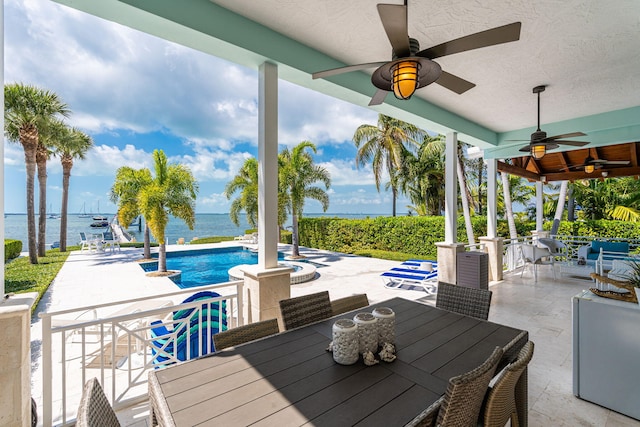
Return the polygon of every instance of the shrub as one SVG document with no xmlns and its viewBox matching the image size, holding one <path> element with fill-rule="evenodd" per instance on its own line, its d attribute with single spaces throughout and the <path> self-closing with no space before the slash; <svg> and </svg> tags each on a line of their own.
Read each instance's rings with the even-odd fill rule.
<svg viewBox="0 0 640 427">
<path fill-rule="evenodd" d="M 213 243 L 217 243 L 227 241 L 233 241 L 235 237 L 231 236 L 213 236 L 212 237 L 198 238 L 197 240 L 193 240 L 189 243 L 192 245 L 201 244 Z"/>
<path fill-rule="evenodd" d="M 287 244 L 292 244 L 292 231 L 282 230 L 280 232 L 280 243 Z"/>
<path fill-rule="evenodd" d="M 22 250 L 22 241 L 19 240 L 5 239 L 4 246 L 5 244 L 5 253 L 4 258 L 5 262 L 11 259 L 17 258 Z"/>
</svg>

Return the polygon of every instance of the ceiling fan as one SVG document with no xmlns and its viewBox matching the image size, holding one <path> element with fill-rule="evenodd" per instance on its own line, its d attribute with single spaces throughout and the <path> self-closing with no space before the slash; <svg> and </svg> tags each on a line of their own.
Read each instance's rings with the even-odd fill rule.
<svg viewBox="0 0 640 427">
<path fill-rule="evenodd" d="M 533 133 L 531 135 L 530 143 L 518 150 L 522 152 L 530 152 L 533 158 L 537 160 L 541 159 L 546 153 L 546 151 L 557 148 L 561 145 L 579 146 L 583 146 L 589 143 L 584 141 L 573 141 L 565 140 L 565 138 L 571 138 L 581 136 L 586 136 L 586 134 L 581 132 L 575 132 L 547 137 L 547 133 L 540 129 L 540 93 L 545 91 L 546 85 L 541 85 L 533 88 L 533 93 L 537 94 L 538 98 L 537 107 L 537 130 Z"/>
<path fill-rule="evenodd" d="M 419 41 L 408 36 L 407 9 L 407 0 L 404 5 L 386 4 L 378 4 L 377 9 L 385 31 L 392 47 L 392 61 L 366 63 L 348 66 L 317 72 L 312 75 L 313 79 L 324 78 L 354 71 L 377 67 L 371 78 L 373 85 L 378 89 L 368 105 L 378 105 L 383 103 L 388 92 L 393 92 L 398 99 L 409 99 L 416 90 L 434 82 L 461 95 L 475 86 L 475 84 L 442 70 L 441 66 L 432 59 L 457 53 L 519 40 L 521 23 L 517 22 L 470 35 L 443 43 L 420 51 Z"/>
<path fill-rule="evenodd" d="M 612 167 L 621 166 L 626 166 L 630 164 L 630 160 L 615 160 L 597 159 L 592 157 L 589 149 L 587 156 L 582 164 L 578 165 L 570 166 L 563 170 L 574 169 L 583 170 L 587 173 L 591 173 L 598 169 L 605 167 L 614 166 Z"/>
</svg>

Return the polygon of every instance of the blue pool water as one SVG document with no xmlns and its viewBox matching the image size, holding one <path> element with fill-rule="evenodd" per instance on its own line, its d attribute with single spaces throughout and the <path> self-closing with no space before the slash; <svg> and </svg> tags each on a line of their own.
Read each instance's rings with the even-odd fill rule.
<svg viewBox="0 0 640 427">
<path fill-rule="evenodd" d="M 245 264 L 257 264 L 258 260 L 258 254 L 241 248 L 214 248 L 208 249 L 192 250 L 167 253 L 167 270 L 179 270 L 182 272 L 180 281 L 175 283 L 181 288 L 188 288 L 226 282 L 229 281 L 228 270 L 236 265 Z M 142 266 L 147 271 L 153 271 L 157 270 L 157 263 L 150 263 Z M 279 253 L 279 259 L 283 259 L 283 254 Z M 157 254 L 153 254 L 153 258 L 157 258 Z"/>
</svg>

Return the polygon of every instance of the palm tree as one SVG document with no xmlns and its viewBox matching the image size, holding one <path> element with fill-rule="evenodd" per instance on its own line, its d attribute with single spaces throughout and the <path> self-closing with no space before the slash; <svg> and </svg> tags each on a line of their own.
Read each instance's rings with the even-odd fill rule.
<svg viewBox="0 0 640 427">
<path fill-rule="evenodd" d="M 399 173 L 399 184 L 398 189 L 409 197 L 413 205 L 407 207 L 410 211 L 414 211 L 419 215 L 440 215 L 444 204 L 444 151 L 445 143 L 441 135 L 434 137 L 426 135 L 418 150 L 417 155 L 405 150 L 401 169 Z"/>
<path fill-rule="evenodd" d="M 117 215 L 120 224 L 130 224 L 141 212 L 139 204 L 139 197 L 141 189 L 149 185 L 152 181 L 151 172 L 146 168 L 137 170 L 128 166 L 124 166 L 117 169 L 115 181 L 111 189 L 110 200 L 118 206 Z M 144 243 L 144 259 L 151 259 L 150 244 L 150 231 L 147 223 L 145 220 Z"/>
<path fill-rule="evenodd" d="M 292 215 L 292 256 L 299 257 L 299 246 L 298 221 L 303 213 L 305 199 L 310 198 L 320 202 L 324 212 L 329 208 L 329 197 L 323 189 L 312 185 L 319 181 L 324 184 L 325 189 L 329 189 L 331 184 L 329 172 L 323 167 L 314 164 L 311 154 L 305 150 L 309 147 L 315 154 L 316 150 L 315 145 L 308 141 L 303 141 L 291 150 L 285 149 L 279 154 L 281 167 L 279 172 L 280 184 L 284 188 L 288 189 L 288 199 L 290 203 L 290 211 Z"/>
<path fill-rule="evenodd" d="M 398 181 L 394 179 L 396 171 L 402 168 L 403 151 L 408 149 L 405 144 L 417 148 L 425 133 L 416 126 L 388 116 L 379 114 L 377 126 L 367 124 L 359 125 L 353 137 L 353 141 L 358 149 L 356 160 L 357 167 L 364 166 L 371 161 L 377 190 L 380 191 L 380 183 L 385 169 L 391 178 L 392 202 L 392 215 L 396 217 L 396 204 L 398 188 Z"/>
<path fill-rule="evenodd" d="M 166 262 L 165 231 L 170 215 L 182 219 L 191 230 L 195 222 L 195 202 L 198 190 L 198 185 L 189 168 L 179 164 L 169 164 L 165 153 L 161 150 L 154 150 L 153 154 L 155 175 L 150 183 L 141 188 L 139 195 L 139 207 L 151 232 L 159 244 L 158 272 L 166 272 Z"/>
<path fill-rule="evenodd" d="M 252 157 L 247 159 L 235 177 L 230 182 L 226 184 L 224 191 L 225 196 L 230 200 L 234 193 L 239 191 L 240 195 L 231 203 L 230 210 L 230 217 L 232 221 L 236 226 L 240 226 L 239 215 L 243 210 L 246 214 L 247 221 L 252 228 L 257 228 L 258 220 L 258 163 L 257 159 Z"/>
<path fill-rule="evenodd" d="M 27 221 L 29 259 L 32 264 L 38 264 L 36 241 L 35 210 L 35 193 L 36 153 L 39 142 L 39 133 L 46 127 L 48 123 L 58 115 L 66 116 L 70 113 L 67 107 L 55 93 L 37 88 L 32 86 L 15 83 L 6 85 L 4 89 L 5 111 L 5 134 L 8 140 L 22 144 L 25 155 L 26 175 Z"/>
<path fill-rule="evenodd" d="M 71 128 L 65 127 L 66 133 L 55 145 L 55 153 L 60 159 L 63 172 L 63 186 L 61 206 L 60 241 L 60 252 L 66 252 L 67 228 L 67 221 L 68 199 L 71 170 L 75 159 L 84 159 L 86 154 L 93 146 L 93 142 L 91 137 L 76 128 Z"/>
</svg>

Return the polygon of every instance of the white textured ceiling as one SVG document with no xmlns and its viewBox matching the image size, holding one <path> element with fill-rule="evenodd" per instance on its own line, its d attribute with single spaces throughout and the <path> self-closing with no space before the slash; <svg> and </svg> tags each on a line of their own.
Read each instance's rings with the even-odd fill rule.
<svg viewBox="0 0 640 427">
<path fill-rule="evenodd" d="M 502 132 L 536 126 L 536 99 L 531 90 L 534 86 L 545 84 L 549 86 L 542 96 L 541 123 L 561 121 L 640 105 L 640 0 L 526 0 L 522 1 L 410 0 L 408 6 L 409 35 L 419 40 L 422 49 L 459 37 L 517 21 L 523 22 L 520 41 L 444 57 L 437 60 L 445 70 L 478 85 L 464 95 L 458 95 L 434 84 L 418 91 L 417 96 L 495 131 Z M 391 49 L 378 16 L 376 6 L 379 1 L 367 0 L 215 0 L 213 2 L 348 64 L 390 60 Z M 581 129 L 566 129 L 570 132 Z"/>
</svg>

